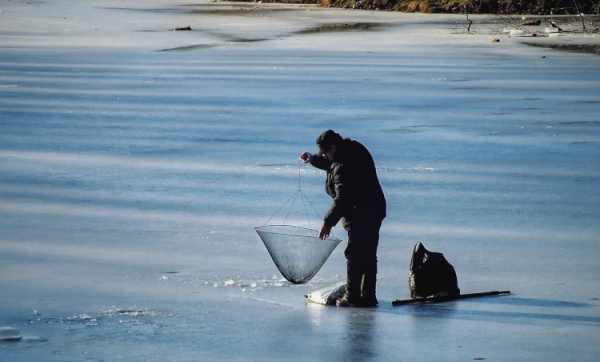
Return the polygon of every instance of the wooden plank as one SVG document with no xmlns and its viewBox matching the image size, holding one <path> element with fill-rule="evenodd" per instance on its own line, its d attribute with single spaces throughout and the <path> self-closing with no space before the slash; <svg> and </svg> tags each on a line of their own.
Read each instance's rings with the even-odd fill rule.
<svg viewBox="0 0 600 362">
<path fill-rule="evenodd" d="M 433 297 L 421 298 L 414 298 L 401 300 L 399 299 L 392 301 L 392 305 L 395 306 L 410 304 L 419 303 L 429 303 L 442 302 L 463 299 L 479 297 L 488 296 L 495 296 L 499 295 L 510 294 L 510 291 L 487 291 L 489 292 L 484 292 L 463 294 L 452 296 Z"/>
</svg>

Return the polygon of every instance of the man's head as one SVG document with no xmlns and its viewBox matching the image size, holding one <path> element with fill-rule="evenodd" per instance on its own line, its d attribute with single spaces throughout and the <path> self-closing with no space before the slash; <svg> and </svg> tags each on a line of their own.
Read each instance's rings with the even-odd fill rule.
<svg viewBox="0 0 600 362">
<path fill-rule="evenodd" d="M 337 133 L 332 130 L 328 130 L 323 133 L 316 139 L 316 143 L 319 149 L 318 156 L 326 155 L 328 158 L 332 159 L 335 152 L 343 140 L 343 138 Z M 331 152 L 331 154 L 327 153 Z"/>
</svg>

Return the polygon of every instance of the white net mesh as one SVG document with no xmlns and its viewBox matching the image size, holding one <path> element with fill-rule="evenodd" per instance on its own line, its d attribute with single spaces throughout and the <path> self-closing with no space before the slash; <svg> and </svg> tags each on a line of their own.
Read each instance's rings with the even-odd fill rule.
<svg viewBox="0 0 600 362">
<path fill-rule="evenodd" d="M 306 228 L 287 225 L 266 225 L 254 228 L 261 238 L 274 262 L 281 273 L 287 280 L 295 284 L 300 284 L 305 283 L 314 277 L 340 242 L 340 239 L 332 235 L 326 240 L 319 240 L 317 231 Z"/>
</svg>

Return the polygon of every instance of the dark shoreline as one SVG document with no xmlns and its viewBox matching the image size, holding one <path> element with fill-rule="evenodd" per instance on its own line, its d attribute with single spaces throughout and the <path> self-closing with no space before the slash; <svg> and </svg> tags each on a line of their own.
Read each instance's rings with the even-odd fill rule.
<svg viewBox="0 0 600 362">
<path fill-rule="evenodd" d="M 599 16 L 598 8 L 594 1 L 570 0 L 556 0 L 551 2 L 543 0 L 524 1 L 508 0 L 480 0 L 465 6 L 461 0 L 439 0 L 435 1 L 425 0 L 257 0 L 233 0 L 237 2 L 293 4 L 307 4 L 328 7 L 351 9 L 397 11 L 411 13 L 435 13 L 493 15 L 533 15 L 540 16 L 585 14 Z"/>
<path fill-rule="evenodd" d="M 547 48 L 564 51 L 570 52 L 600 55 L 600 45 L 596 44 L 597 45 L 575 44 L 554 44 L 532 43 L 524 43 L 530 46 L 536 47 Z"/>
</svg>

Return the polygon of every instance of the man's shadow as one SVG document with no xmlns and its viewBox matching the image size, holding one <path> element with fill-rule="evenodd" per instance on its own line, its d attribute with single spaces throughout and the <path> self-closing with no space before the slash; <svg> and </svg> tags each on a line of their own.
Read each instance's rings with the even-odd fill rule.
<svg viewBox="0 0 600 362">
<path fill-rule="evenodd" d="M 344 347 L 345 356 L 344 361 L 364 361 L 377 357 L 377 346 L 376 344 L 377 338 L 374 334 L 377 330 L 376 324 L 377 320 L 377 314 L 375 310 L 365 309 L 347 309 L 345 316 L 345 329 L 343 339 L 345 342 L 345 349 Z"/>
</svg>

